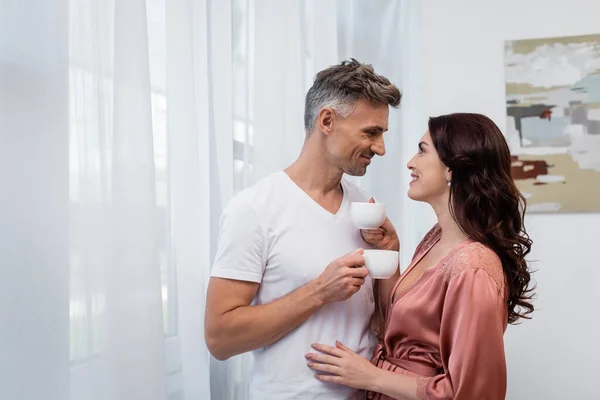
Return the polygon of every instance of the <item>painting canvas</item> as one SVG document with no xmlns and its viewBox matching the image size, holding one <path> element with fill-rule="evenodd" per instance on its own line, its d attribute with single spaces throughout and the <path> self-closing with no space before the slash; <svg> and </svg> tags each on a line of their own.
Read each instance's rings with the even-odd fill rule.
<svg viewBox="0 0 600 400">
<path fill-rule="evenodd" d="M 591 35 L 505 41 L 505 64 L 507 123 L 506 135 L 511 147 L 513 175 L 519 188 L 528 200 L 528 212 L 589 212 L 600 211 L 600 34 Z"/>
</svg>

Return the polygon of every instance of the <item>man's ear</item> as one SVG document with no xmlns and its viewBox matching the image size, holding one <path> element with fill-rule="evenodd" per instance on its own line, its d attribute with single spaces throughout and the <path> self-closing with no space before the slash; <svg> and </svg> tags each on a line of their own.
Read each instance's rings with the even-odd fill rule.
<svg viewBox="0 0 600 400">
<path fill-rule="evenodd" d="M 335 113 L 331 107 L 325 107 L 319 111 L 317 119 L 317 124 L 320 130 L 323 134 L 328 135 L 333 131 L 333 125 L 336 117 Z"/>
</svg>

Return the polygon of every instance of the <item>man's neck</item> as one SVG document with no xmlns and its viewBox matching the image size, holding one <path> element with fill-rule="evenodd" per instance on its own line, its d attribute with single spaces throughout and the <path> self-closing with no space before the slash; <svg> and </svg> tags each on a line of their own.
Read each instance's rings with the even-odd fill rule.
<svg viewBox="0 0 600 400">
<path fill-rule="evenodd" d="M 302 189 L 314 198 L 324 198 L 338 195 L 342 193 L 341 182 L 343 172 L 337 168 L 328 164 L 326 159 L 322 155 L 319 148 L 312 148 L 310 141 L 307 141 L 297 160 L 285 170 L 288 176 Z"/>
</svg>

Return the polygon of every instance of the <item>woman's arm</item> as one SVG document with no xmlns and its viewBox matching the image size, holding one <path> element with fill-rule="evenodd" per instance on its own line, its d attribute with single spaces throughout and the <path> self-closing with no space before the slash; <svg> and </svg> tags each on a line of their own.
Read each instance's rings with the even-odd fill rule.
<svg viewBox="0 0 600 400">
<path fill-rule="evenodd" d="M 440 351 L 445 369 L 444 373 L 431 378 L 418 379 L 417 394 L 419 399 L 446 399 L 465 400 L 475 399 L 504 400 L 506 395 L 506 366 L 503 337 L 507 319 L 506 312 L 507 308 L 502 291 L 490 274 L 483 268 L 468 267 L 450 279 L 442 314 L 440 333 Z"/>
<path fill-rule="evenodd" d="M 419 400 L 417 396 L 417 382 L 418 378 L 413 377 L 385 370 L 380 370 L 380 373 L 377 378 L 373 382 L 370 389 L 366 389 L 376 393 L 380 393 L 397 400 Z"/>
<path fill-rule="evenodd" d="M 308 366 L 317 372 L 316 378 L 324 382 L 334 383 L 384 394 L 395 399 L 404 400 L 418 400 L 417 393 L 417 378 L 380 369 L 363 357 L 337 342 L 335 347 L 314 343 L 313 348 L 321 353 L 307 353 Z"/>
<path fill-rule="evenodd" d="M 376 311 L 378 311 L 384 320 L 386 315 L 388 307 L 388 302 L 390 298 L 391 293 L 395 284 L 401 275 L 398 269 L 393 276 L 387 279 L 380 279 L 376 280 L 375 285 L 376 287 L 375 292 L 377 295 L 377 304 Z"/>
<path fill-rule="evenodd" d="M 389 307 L 387 306 L 389 297 L 400 274 L 398 270 L 393 276 L 388 279 L 382 280 L 378 279 L 373 281 L 373 288 L 375 300 L 375 307 L 371 322 L 371 329 L 376 335 L 379 342 L 383 341 L 385 326 L 385 318 Z"/>
</svg>

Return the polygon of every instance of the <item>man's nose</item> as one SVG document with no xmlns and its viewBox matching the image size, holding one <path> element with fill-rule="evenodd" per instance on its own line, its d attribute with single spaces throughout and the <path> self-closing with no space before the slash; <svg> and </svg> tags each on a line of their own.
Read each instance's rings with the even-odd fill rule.
<svg viewBox="0 0 600 400">
<path fill-rule="evenodd" d="M 383 136 L 380 136 L 378 140 L 371 146 L 371 151 L 376 154 L 380 156 L 384 156 L 386 151 Z"/>
</svg>

